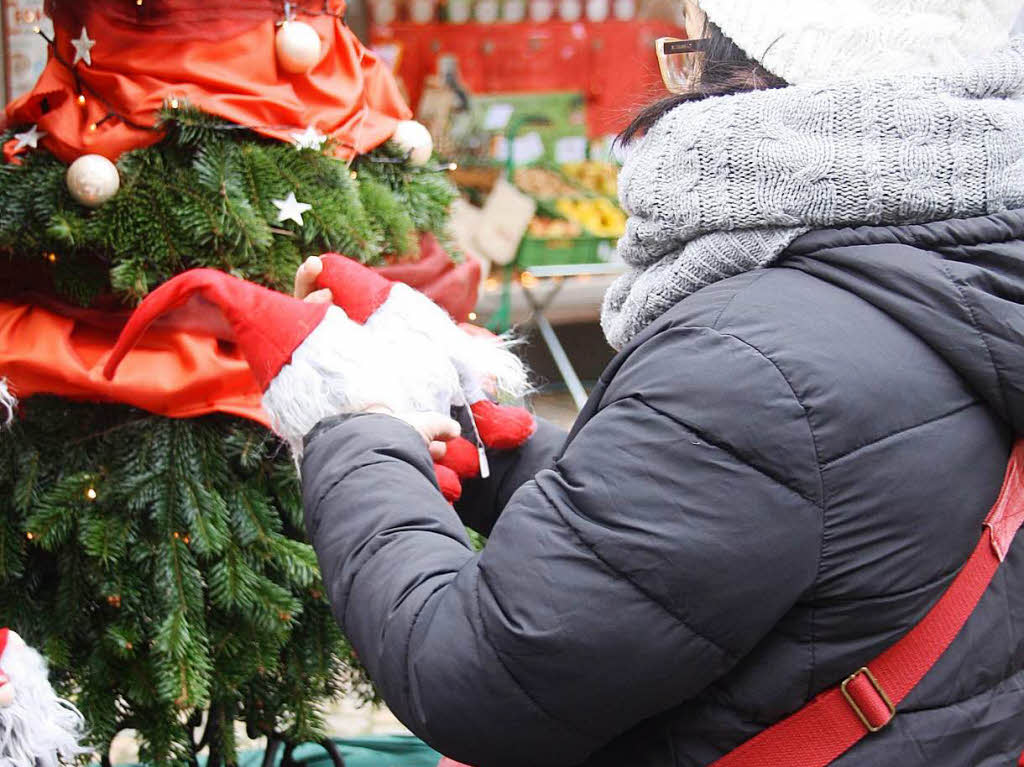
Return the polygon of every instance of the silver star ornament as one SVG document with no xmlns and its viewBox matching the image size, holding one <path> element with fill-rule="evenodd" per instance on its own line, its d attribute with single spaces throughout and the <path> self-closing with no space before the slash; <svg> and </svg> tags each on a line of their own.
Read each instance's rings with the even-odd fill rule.
<svg viewBox="0 0 1024 767">
<path fill-rule="evenodd" d="M 304 225 L 303 224 L 302 214 L 312 209 L 312 205 L 297 201 L 294 192 L 290 192 L 288 196 L 285 200 L 271 200 L 272 204 L 279 209 L 278 222 L 283 222 L 287 220 L 292 220 L 300 226 Z"/>
<path fill-rule="evenodd" d="M 96 41 L 89 38 L 85 27 L 83 26 L 80 35 L 77 39 L 72 39 L 71 43 L 75 50 L 75 55 L 72 63 L 72 67 L 80 61 L 84 61 L 86 65 L 91 66 L 91 50 L 96 43 Z"/>
<path fill-rule="evenodd" d="M 321 150 L 327 139 L 327 137 L 314 127 L 310 126 L 303 131 L 295 131 L 290 134 L 293 143 L 297 150 L 306 149 Z"/>
<path fill-rule="evenodd" d="M 21 133 L 14 134 L 14 138 L 16 139 L 15 152 L 25 147 L 38 148 L 38 141 L 48 134 L 43 131 L 39 131 L 37 125 L 33 125 L 28 131 Z"/>
</svg>

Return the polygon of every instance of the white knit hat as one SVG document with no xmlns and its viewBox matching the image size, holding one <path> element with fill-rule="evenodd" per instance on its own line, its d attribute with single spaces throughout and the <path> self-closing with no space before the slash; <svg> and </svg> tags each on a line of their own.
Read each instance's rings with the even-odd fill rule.
<svg viewBox="0 0 1024 767">
<path fill-rule="evenodd" d="M 1024 0 L 697 0 L 709 18 L 744 51 L 771 72 L 792 84 L 843 79 L 854 77 L 916 72 L 954 66 L 972 57 L 991 51 L 1007 43 Z"/>
</svg>

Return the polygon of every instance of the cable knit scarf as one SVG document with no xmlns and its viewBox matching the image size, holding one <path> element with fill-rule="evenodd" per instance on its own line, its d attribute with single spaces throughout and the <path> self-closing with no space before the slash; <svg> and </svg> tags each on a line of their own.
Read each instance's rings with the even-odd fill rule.
<svg viewBox="0 0 1024 767">
<path fill-rule="evenodd" d="M 989 214 L 1024 206 L 1024 37 L 1006 48 L 960 71 L 800 86 L 741 94 L 682 104 L 664 116 L 632 148 L 620 176 L 620 198 L 631 217 L 617 251 L 630 268 L 607 292 L 602 312 L 602 327 L 612 347 L 619 348 L 681 299 L 716 281 L 774 263 L 794 239 L 811 229 L 851 225 L 920 223 Z"/>
</svg>

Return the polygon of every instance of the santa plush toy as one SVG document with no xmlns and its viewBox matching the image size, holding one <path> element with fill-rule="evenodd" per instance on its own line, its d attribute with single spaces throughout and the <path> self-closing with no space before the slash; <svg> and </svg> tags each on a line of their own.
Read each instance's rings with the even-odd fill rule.
<svg viewBox="0 0 1024 767">
<path fill-rule="evenodd" d="M 6 379 L 0 378 L 0 426 L 8 426 L 13 421 L 15 409 L 17 403 L 15 398 L 9 389 Z"/>
<path fill-rule="evenodd" d="M 263 391 L 262 405 L 271 418 L 273 430 L 289 443 L 297 459 L 301 457 L 304 437 L 322 420 L 337 414 L 384 408 L 394 413 L 429 412 L 454 415 L 470 438 L 450 441 L 445 457 L 434 465 L 439 485 L 448 501 L 458 500 L 462 479 L 487 474 L 485 448 L 510 449 L 523 443 L 536 428 L 532 417 L 525 409 L 496 405 L 488 395 L 517 397 L 527 388 L 523 365 L 500 338 L 465 334 L 435 303 L 407 286 L 387 280 L 369 268 L 336 254 L 324 255 L 318 285 L 330 289 L 334 304 L 304 302 L 212 269 L 198 269 L 179 274 L 149 294 L 131 316 L 106 363 L 104 375 L 111 379 L 122 359 L 152 324 L 181 314 L 193 322 L 200 315 L 220 336 L 235 340 Z"/>
<path fill-rule="evenodd" d="M 0 628 L 0 764 L 4 767 L 54 767 L 89 751 L 79 745 L 84 729 L 84 718 L 73 705 L 57 695 L 49 683 L 46 662 L 40 654 L 26 644 L 18 634 L 7 628 Z M 0 427 L 7 426 L 12 422 L 17 402 L 4 379 L 0 378 Z"/>
<path fill-rule="evenodd" d="M 49 683 L 46 663 L 40 654 L 25 643 L 19 635 L 4 627 L 0 632 L 0 765 L 7 767 L 52 767 L 69 762 L 77 756 L 89 752 L 79 745 L 84 729 L 84 718 L 74 706 L 57 695 Z"/>
</svg>

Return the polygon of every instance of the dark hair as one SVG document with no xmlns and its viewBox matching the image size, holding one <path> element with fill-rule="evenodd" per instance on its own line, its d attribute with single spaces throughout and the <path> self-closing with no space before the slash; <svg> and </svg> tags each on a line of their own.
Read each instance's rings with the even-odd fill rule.
<svg viewBox="0 0 1024 767">
<path fill-rule="evenodd" d="M 708 40 L 701 67 L 699 80 L 689 92 L 670 96 L 646 107 L 630 124 L 617 139 L 620 144 L 625 144 L 646 132 L 666 113 L 682 103 L 701 100 L 710 97 L 750 91 L 787 87 L 788 83 L 767 70 L 745 52 L 714 23 L 707 21 L 702 36 Z"/>
</svg>

